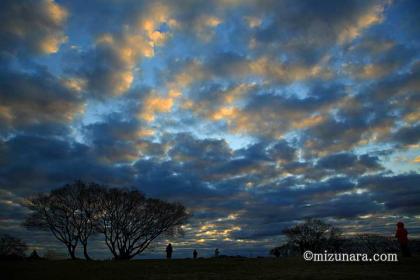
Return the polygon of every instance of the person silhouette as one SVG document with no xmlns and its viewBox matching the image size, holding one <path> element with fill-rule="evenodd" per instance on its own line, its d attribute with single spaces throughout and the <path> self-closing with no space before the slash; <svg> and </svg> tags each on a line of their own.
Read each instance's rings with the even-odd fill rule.
<svg viewBox="0 0 420 280">
<path fill-rule="evenodd" d="M 29 257 L 29 259 L 34 260 L 36 260 L 41 259 L 36 250 L 33 250 Z"/>
<path fill-rule="evenodd" d="M 395 236 L 398 240 L 400 245 L 401 252 L 404 257 L 408 257 L 412 255 L 411 254 L 408 247 L 408 232 L 404 226 L 404 223 L 402 222 L 398 222 L 397 224 L 397 228 Z"/>
<path fill-rule="evenodd" d="M 167 259 L 171 259 L 173 250 L 171 243 L 169 243 L 166 248 L 166 255 Z"/>
<path fill-rule="evenodd" d="M 219 256 L 219 250 L 220 249 L 216 248 L 214 253 L 216 258 L 217 257 Z"/>
<path fill-rule="evenodd" d="M 196 249 L 194 249 L 193 254 L 193 258 L 196 259 L 198 255 L 198 253 Z"/>
</svg>

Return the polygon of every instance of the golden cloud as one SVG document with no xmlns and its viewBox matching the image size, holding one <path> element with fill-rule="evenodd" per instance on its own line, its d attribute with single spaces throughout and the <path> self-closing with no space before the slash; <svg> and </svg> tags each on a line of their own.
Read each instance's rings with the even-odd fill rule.
<svg viewBox="0 0 420 280">
<path fill-rule="evenodd" d="M 341 44 L 351 41 L 357 37 L 366 29 L 373 25 L 381 23 L 383 20 L 384 5 L 375 5 L 368 9 L 353 22 L 346 26 L 344 26 L 338 36 L 338 42 Z"/>
<path fill-rule="evenodd" d="M 167 113 L 171 111 L 174 104 L 174 102 L 178 95 L 173 95 L 166 98 L 164 97 L 154 96 L 155 93 L 151 93 L 153 94 L 149 96 L 145 99 L 141 112 L 139 113 L 139 117 L 148 122 L 154 121 L 156 113 Z"/>
<path fill-rule="evenodd" d="M 155 48 L 163 44 L 170 34 L 159 31 L 159 26 L 165 22 L 172 26 L 176 26 L 176 21 L 169 17 L 169 10 L 166 6 L 159 4 L 152 4 L 149 8 L 142 12 L 138 17 L 137 24 L 124 26 L 123 31 L 118 34 L 110 34 L 106 33 L 99 36 L 96 40 L 96 48 L 104 51 L 109 58 L 103 58 L 112 63 L 112 67 L 109 67 L 105 70 L 102 78 L 111 90 L 111 95 L 120 95 L 126 92 L 132 85 L 134 78 L 134 72 L 140 59 L 144 57 L 148 58 L 155 56 Z"/>
<path fill-rule="evenodd" d="M 22 44 L 29 51 L 42 54 L 50 54 L 58 51 L 61 44 L 67 41 L 67 36 L 63 33 L 65 23 L 68 16 L 67 10 L 52 0 L 44 0 L 40 1 L 16 1 L 11 3 L 6 17 L 1 20 L 0 32 L 5 32 L 8 34 L 13 34 Z"/>
<path fill-rule="evenodd" d="M 398 65 L 394 64 L 366 64 L 361 66 L 357 65 L 346 65 L 344 66 L 344 70 L 355 78 L 358 79 L 374 79 L 382 77 L 392 72 Z"/>
</svg>

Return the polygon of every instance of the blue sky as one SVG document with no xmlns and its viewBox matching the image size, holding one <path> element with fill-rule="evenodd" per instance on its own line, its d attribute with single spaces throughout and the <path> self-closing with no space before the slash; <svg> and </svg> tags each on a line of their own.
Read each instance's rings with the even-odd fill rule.
<svg viewBox="0 0 420 280">
<path fill-rule="evenodd" d="M 171 241 L 182 257 L 194 248 L 210 254 L 216 246 L 227 254 L 265 255 L 271 247 L 282 242 L 281 229 L 308 217 L 318 217 L 341 227 L 349 234 L 368 232 L 392 235 L 397 220 L 405 221 L 412 236 L 420 236 L 420 145 L 420 80 L 419 1 L 254 1 L 250 0 L 178 1 L 42 1 L 2 1 L 0 7 L 0 230 L 20 236 L 39 250 L 58 247 L 46 233 L 30 233 L 19 226 L 28 211 L 20 204 L 24 198 L 35 193 L 47 191 L 77 179 L 98 182 L 117 187 L 133 186 L 151 196 L 184 203 L 194 215 L 185 227 L 185 237 L 162 241 L 143 257 L 159 256 L 162 244 Z M 104 256 L 101 241 L 97 240 L 94 245 L 97 256 Z"/>
</svg>

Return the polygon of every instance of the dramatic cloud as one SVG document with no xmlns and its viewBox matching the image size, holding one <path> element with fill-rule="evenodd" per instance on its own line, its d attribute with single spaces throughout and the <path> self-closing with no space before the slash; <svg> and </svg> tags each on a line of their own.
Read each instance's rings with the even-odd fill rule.
<svg viewBox="0 0 420 280">
<path fill-rule="evenodd" d="M 169 35 L 170 28 L 176 26 L 176 21 L 170 18 L 168 8 L 162 4 L 150 4 L 143 9 L 138 15 L 133 15 L 128 25 L 124 25 L 119 32 L 98 34 L 95 39 L 93 47 L 82 53 L 83 65 L 77 70 L 77 74 L 83 79 L 87 81 L 88 92 L 91 92 L 94 96 L 99 97 L 109 95 L 113 96 L 122 94 L 129 90 L 133 83 L 140 59 L 153 57 L 155 54 L 155 48 L 164 43 Z M 165 32 L 160 29 L 163 24 L 169 29 Z"/>
<path fill-rule="evenodd" d="M 64 26 L 68 15 L 68 11 L 60 5 L 51 0 L 12 1 L 7 0 L 0 3 L 0 18 L 1 22 L 0 33 L 0 48 L 6 52 L 15 53 L 21 51 L 25 51 L 40 54 L 50 54 L 58 51 L 61 44 L 67 41 L 67 37 L 64 32 Z"/>
<path fill-rule="evenodd" d="M 84 104 L 80 94 L 69 87 L 66 82 L 57 78 L 51 74 L 45 71 L 39 71 L 34 74 L 20 73 L 8 70 L 0 70 L 0 128 L 5 131 L 9 129 L 14 130 L 32 126 L 45 126 L 51 124 L 65 124 L 67 125 L 73 121 L 75 117 L 84 112 Z"/>
<path fill-rule="evenodd" d="M 27 212 L 21 203 L 26 196 L 50 190 L 77 179 L 102 183 L 116 187 L 135 187 L 149 195 L 184 203 L 193 214 L 182 238 L 170 240 L 183 255 L 193 247 L 210 254 L 214 247 L 224 248 L 225 254 L 266 254 L 269 248 L 282 242 L 281 229 L 307 217 L 322 218 L 343 228 L 346 233 L 371 232 L 390 235 L 396 221 L 402 218 L 414 235 L 419 234 L 420 90 L 420 56 L 419 1 L 253 1 L 196 1 L 182 0 L 134 1 L 71 1 L 33 0 L 27 1 L 2 1 L 0 7 L 0 230 L 10 232 L 29 241 L 40 250 L 57 247 L 45 234 L 36 234 L 30 239 L 20 224 Z M 99 257 L 105 257 L 101 240 L 95 240 L 93 251 Z M 158 253 L 146 252 L 146 257 Z"/>
</svg>

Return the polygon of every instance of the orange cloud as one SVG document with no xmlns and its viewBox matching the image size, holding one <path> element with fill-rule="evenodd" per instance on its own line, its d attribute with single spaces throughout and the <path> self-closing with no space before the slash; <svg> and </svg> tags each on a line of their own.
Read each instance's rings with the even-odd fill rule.
<svg viewBox="0 0 420 280">
<path fill-rule="evenodd" d="M 368 64 L 361 66 L 357 66 L 353 65 L 345 66 L 344 68 L 347 72 L 353 76 L 358 79 L 373 79 L 385 76 L 386 75 L 393 71 L 397 66 L 398 65 L 392 64 Z"/>
<path fill-rule="evenodd" d="M 105 77 L 101 77 L 108 85 L 110 89 L 111 95 L 120 95 L 127 91 L 132 85 L 134 78 L 134 72 L 140 59 L 144 57 L 153 57 L 155 54 L 155 48 L 163 44 L 166 40 L 169 33 L 158 31 L 160 24 L 167 22 L 170 26 L 174 26 L 177 22 L 169 17 L 169 10 L 166 6 L 159 4 L 151 4 L 150 7 L 138 15 L 139 19 L 135 25 L 128 25 L 124 26 L 123 31 L 119 34 L 111 34 L 105 33 L 98 37 L 96 41 L 96 47 L 103 50 L 106 54 L 112 58 L 113 67 L 109 67 L 101 73 Z"/>
<path fill-rule="evenodd" d="M 229 119 L 227 120 L 234 118 L 237 112 L 237 109 L 234 107 L 222 107 L 211 115 L 211 119 L 216 121 L 224 119 Z"/>
<path fill-rule="evenodd" d="M 156 113 L 166 113 L 171 111 L 174 104 L 174 101 L 176 97 L 169 97 L 165 98 L 163 97 L 149 96 L 144 102 L 142 111 L 139 114 L 141 118 L 148 122 L 154 121 Z"/>
<path fill-rule="evenodd" d="M 371 26 L 382 22 L 383 20 L 384 5 L 374 5 L 363 14 L 351 24 L 342 28 L 342 29 L 338 37 L 338 42 L 341 44 L 351 41 L 357 37 L 366 29 Z"/>
<path fill-rule="evenodd" d="M 292 127 L 300 129 L 313 126 L 318 124 L 324 121 L 324 117 L 320 115 L 313 115 L 315 116 L 308 117 L 302 120 L 297 121 L 293 122 Z"/>
<path fill-rule="evenodd" d="M 61 44 L 67 41 L 67 37 L 64 33 L 64 26 L 68 16 L 67 10 L 52 0 L 43 0 L 39 1 L 14 1 L 10 2 L 10 7 L 7 7 L 7 16 L 2 19 L 0 28 L 0 32 L 5 32 L 9 34 L 13 34 L 28 50 L 42 54 L 49 54 L 57 52 Z"/>
</svg>

